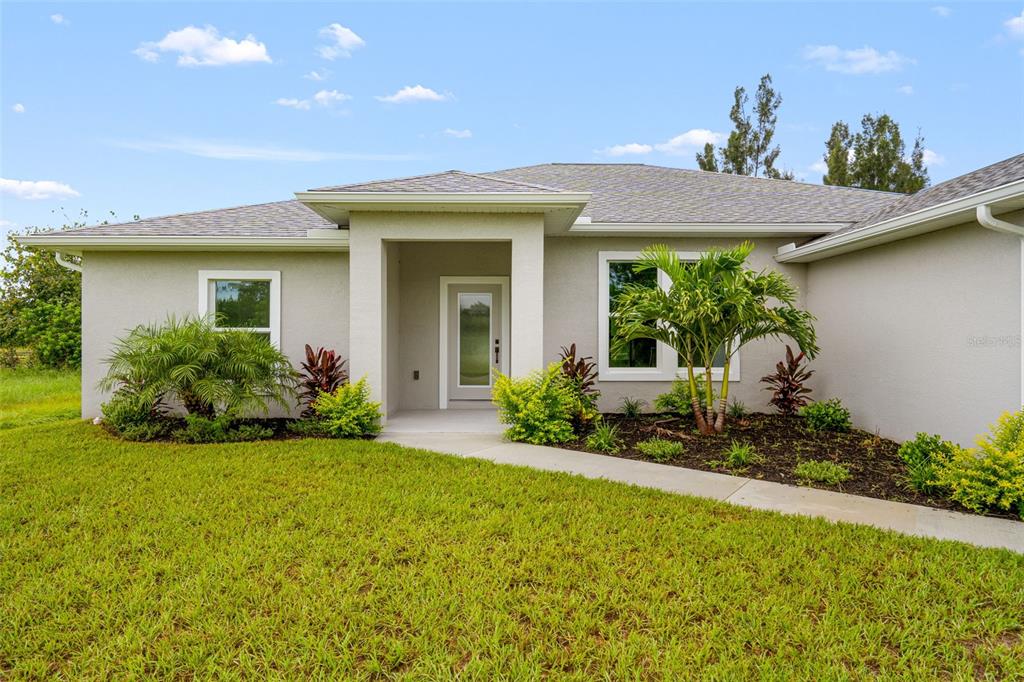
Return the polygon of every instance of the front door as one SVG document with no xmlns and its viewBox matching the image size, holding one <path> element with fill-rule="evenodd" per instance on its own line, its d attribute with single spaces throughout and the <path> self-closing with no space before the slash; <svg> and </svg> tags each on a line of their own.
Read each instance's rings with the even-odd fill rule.
<svg viewBox="0 0 1024 682">
<path fill-rule="evenodd" d="M 503 284 L 488 282 L 452 282 L 447 284 L 446 307 L 446 363 L 447 407 L 475 407 L 489 405 L 494 370 L 502 370 L 507 346 L 503 337 L 504 318 L 503 301 Z"/>
</svg>

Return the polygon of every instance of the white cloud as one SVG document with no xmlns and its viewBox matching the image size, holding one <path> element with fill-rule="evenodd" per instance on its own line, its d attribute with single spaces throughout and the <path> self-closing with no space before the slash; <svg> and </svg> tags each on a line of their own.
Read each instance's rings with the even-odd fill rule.
<svg viewBox="0 0 1024 682">
<path fill-rule="evenodd" d="M 22 103 L 16 103 L 10 108 L 16 113 L 25 113 L 26 109 Z"/>
<path fill-rule="evenodd" d="M 16 222 L 4 219 L 0 219 L 0 229 L 8 229 L 18 227 Z"/>
<path fill-rule="evenodd" d="M 67 198 L 80 196 L 79 192 L 66 184 L 50 180 L 32 181 L 0 178 L 0 193 L 8 194 L 20 199 L 35 200 L 58 198 Z"/>
<path fill-rule="evenodd" d="M 187 138 L 178 138 L 166 140 L 116 140 L 111 142 L 116 146 L 137 151 L 154 153 L 159 152 L 174 152 L 204 158 L 224 160 L 312 162 L 331 160 L 377 161 L 403 161 L 416 160 L 418 156 L 409 154 L 386 154 L 347 152 L 333 152 L 316 149 L 287 148 L 271 146 L 237 144 L 211 140 L 203 140 Z"/>
<path fill-rule="evenodd" d="M 55 14 L 51 14 L 49 18 L 54 24 L 61 25 L 66 25 L 70 22 L 60 13 Z"/>
<path fill-rule="evenodd" d="M 619 157 L 627 155 L 640 155 L 647 154 L 653 151 L 653 147 L 649 144 L 635 143 L 630 143 L 611 146 L 599 151 L 604 155 L 614 157 Z"/>
<path fill-rule="evenodd" d="M 1008 34 L 1013 38 L 1024 39 L 1024 11 L 1022 11 L 1020 15 L 1014 16 L 1004 22 L 1004 26 Z"/>
<path fill-rule="evenodd" d="M 923 152 L 923 160 L 926 165 L 943 165 L 947 160 L 940 154 L 930 149 L 925 148 Z"/>
<path fill-rule="evenodd" d="M 310 80 L 318 82 L 326 80 L 328 73 L 326 70 L 313 70 L 303 76 L 304 79 Z"/>
<path fill-rule="evenodd" d="M 950 7 L 939 5 L 930 7 L 931 11 L 940 17 L 945 18 L 950 16 L 954 12 Z"/>
<path fill-rule="evenodd" d="M 352 30 L 338 23 L 333 23 L 319 30 L 320 37 L 329 41 L 331 44 L 318 46 L 317 51 L 321 57 L 328 60 L 334 60 L 340 57 L 350 57 L 352 51 L 366 45 L 365 41 Z"/>
<path fill-rule="evenodd" d="M 824 174 L 828 172 L 828 167 L 826 163 L 823 159 L 820 159 L 814 163 L 810 166 L 810 170 L 815 171 L 813 172 Z"/>
<path fill-rule="evenodd" d="M 302 100 L 295 98 L 279 98 L 274 102 L 281 106 L 301 110 L 310 110 L 310 104 L 309 100 Z"/>
<path fill-rule="evenodd" d="M 472 131 L 468 129 L 464 129 L 460 130 L 458 129 L 446 128 L 443 132 L 444 135 L 455 138 L 462 139 L 472 138 Z"/>
<path fill-rule="evenodd" d="M 189 26 L 177 31 L 171 31 L 159 42 L 143 42 L 133 53 L 145 61 L 158 62 L 161 52 L 178 53 L 177 64 L 181 66 L 218 66 L 257 62 L 272 62 L 264 43 L 259 42 L 250 34 L 240 41 L 220 36 L 218 28 L 208 25 L 203 28 Z"/>
<path fill-rule="evenodd" d="M 912 85 L 906 84 L 908 85 L 903 85 L 896 89 L 898 92 L 905 95 L 914 95 L 914 89 Z"/>
<path fill-rule="evenodd" d="M 655 150 L 668 154 L 680 154 L 691 153 L 696 149 L 703 148 L 705 144 L 717 144 L 726 137 L 722 134 L 706 129 L 692 129 L 670 139 L 666 142 L 654 145 Z"/>
<path fill-rule="evenodd" d="M 892 50 L 882 53 L 869 46 L 853 49 L 842 49 L 835 45 L 811 45 L 804 48 L 803 55 L 804 59 L 817 63 L 829 71 L 855 75 L 874 74 L 900 70 L 908 64 L 913 64 L 914 60 Z"/>
<path fill-rule="evenodd" d="M 391 95 L 376 97 L 379 101 L 398 104 L 403 103 L 421 101 L 444 101 L 450 97 L 446 94 L 442 94 L 418 84 L 417 85 L 404 87 Z"/>
<path fill-rule="evenodd" d="M 351 96 L 336 90 L 319 90 L 313 97 L 314 101 L 323 106 L 328 107 L 337 102 L 340 102 L 352 99 Z"/>
</svg>

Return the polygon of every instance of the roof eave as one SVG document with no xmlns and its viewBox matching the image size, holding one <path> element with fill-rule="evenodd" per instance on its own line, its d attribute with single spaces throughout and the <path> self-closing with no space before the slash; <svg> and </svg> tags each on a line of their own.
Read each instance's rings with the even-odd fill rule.
<svg viewBox="0 0 1024 682">
<path fill-rule="evenodd" d="M 830 233 L 849 225 L 849 222 L 786 223 L 720 222 L 710 223 L 688 222 L 591 222 L 578 219 L 569 231 L 570 235 L 591 236 L 648 236 L 675 235 L 691 237 L 771 237 L 816 236 Z"/>
<path fill-rule="evenodd" d="M 16 240 L 22 245 L 81 256 L 83 251 L 348 251 L 347 231 L 334 230 L 340 234 L 336 238 L 313 235 L 301 237 L 239 237 L 217 236 L 151 236 L 133 235 L 115 236 L 111 235 L 77 236 L 50 233 L 18 236 Z"/>
</svg>

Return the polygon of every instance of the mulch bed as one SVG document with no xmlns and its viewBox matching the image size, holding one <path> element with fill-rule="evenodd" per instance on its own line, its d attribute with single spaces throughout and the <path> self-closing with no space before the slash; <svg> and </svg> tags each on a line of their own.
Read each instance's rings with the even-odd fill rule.
<svg viewBox="0 0 1024 682">
<path fill-rule="evenodd" d="M 868 432 L 854 429 L 846 433 L 818 433 L 805 430 L 802 417 L 755 413 L 741 419 L 729 419 L 725 434 L 705 436 L 697 435 L 691 418 L 682 420 L 669 415 L 646 415 L 636 420 L 624 418 L 621 414 L 605 414 L 602 419 L 617 426 L 624 446 L 615 456 L 628 459 L 652 461 L 634 448 L 637 442 L 656 437 L 685 443 L 683 455 L 663 464 L 796 485 L 803 485 L 869 497 L 971 513 L 946 499 L 918 492 L 905 483 L 905 467 L 897 454 L 899 443 Z M 844 483 L 833 486 L 815 482 L 802 482 L 792 473 L 797 464 L 805 460 L 827 460 L 846 466 L 852 476 Z M 742 469 L 732 470 L 708 463 L 723 460 L 733 440 L 751 444 L 765 461 Z M 589 453 L 584 437 L 558 446 Z M 1020 520 L 1015 514 L 994 512 L 987 515 Z"/>
</svg>

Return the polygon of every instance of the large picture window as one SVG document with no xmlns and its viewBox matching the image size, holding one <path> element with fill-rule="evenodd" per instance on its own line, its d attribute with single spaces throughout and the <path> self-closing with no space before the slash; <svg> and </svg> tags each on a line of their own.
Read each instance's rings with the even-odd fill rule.
<svg viewBox="0 0 1024 682">
<path fill-rule="evenodd" d="M 216 319 L 217 328 L 225 330 L 248 330 L 266 336 L 271 343 L 279 346 L 280 318 L 280 273 L 276 271 L 199 271 L 199 315 L 212 316 Z"/>
<path fill-rule="evenodd" d="M 664 344 L 645 339 L 632 341 L 628 346 L 612 352 L 611 343 L 616 331 L 615 324 L 610 317 L 615 308 L 615 300 L 628 284 L 668 287 L 669 283 L 666 275 L 660 271 L 648 270 L 638 273 L 632 268 L 640 255 L 639 251 L 599 252 L 599 372 L 601 381 L 670 381 L 679 376 L 685 376 L 686 369 L 676 352 Z M 721 380 L 725 357 L 723 347 L 716 356 L 712 370 L 712 379 Z M 730 381 L 740 381 L 739 355 L 734 355 L 730 371 Z M 696 260 L 701 254 L 692 252 L 680 252 L 679 257 L 684 260 Z"/>
</svg>

